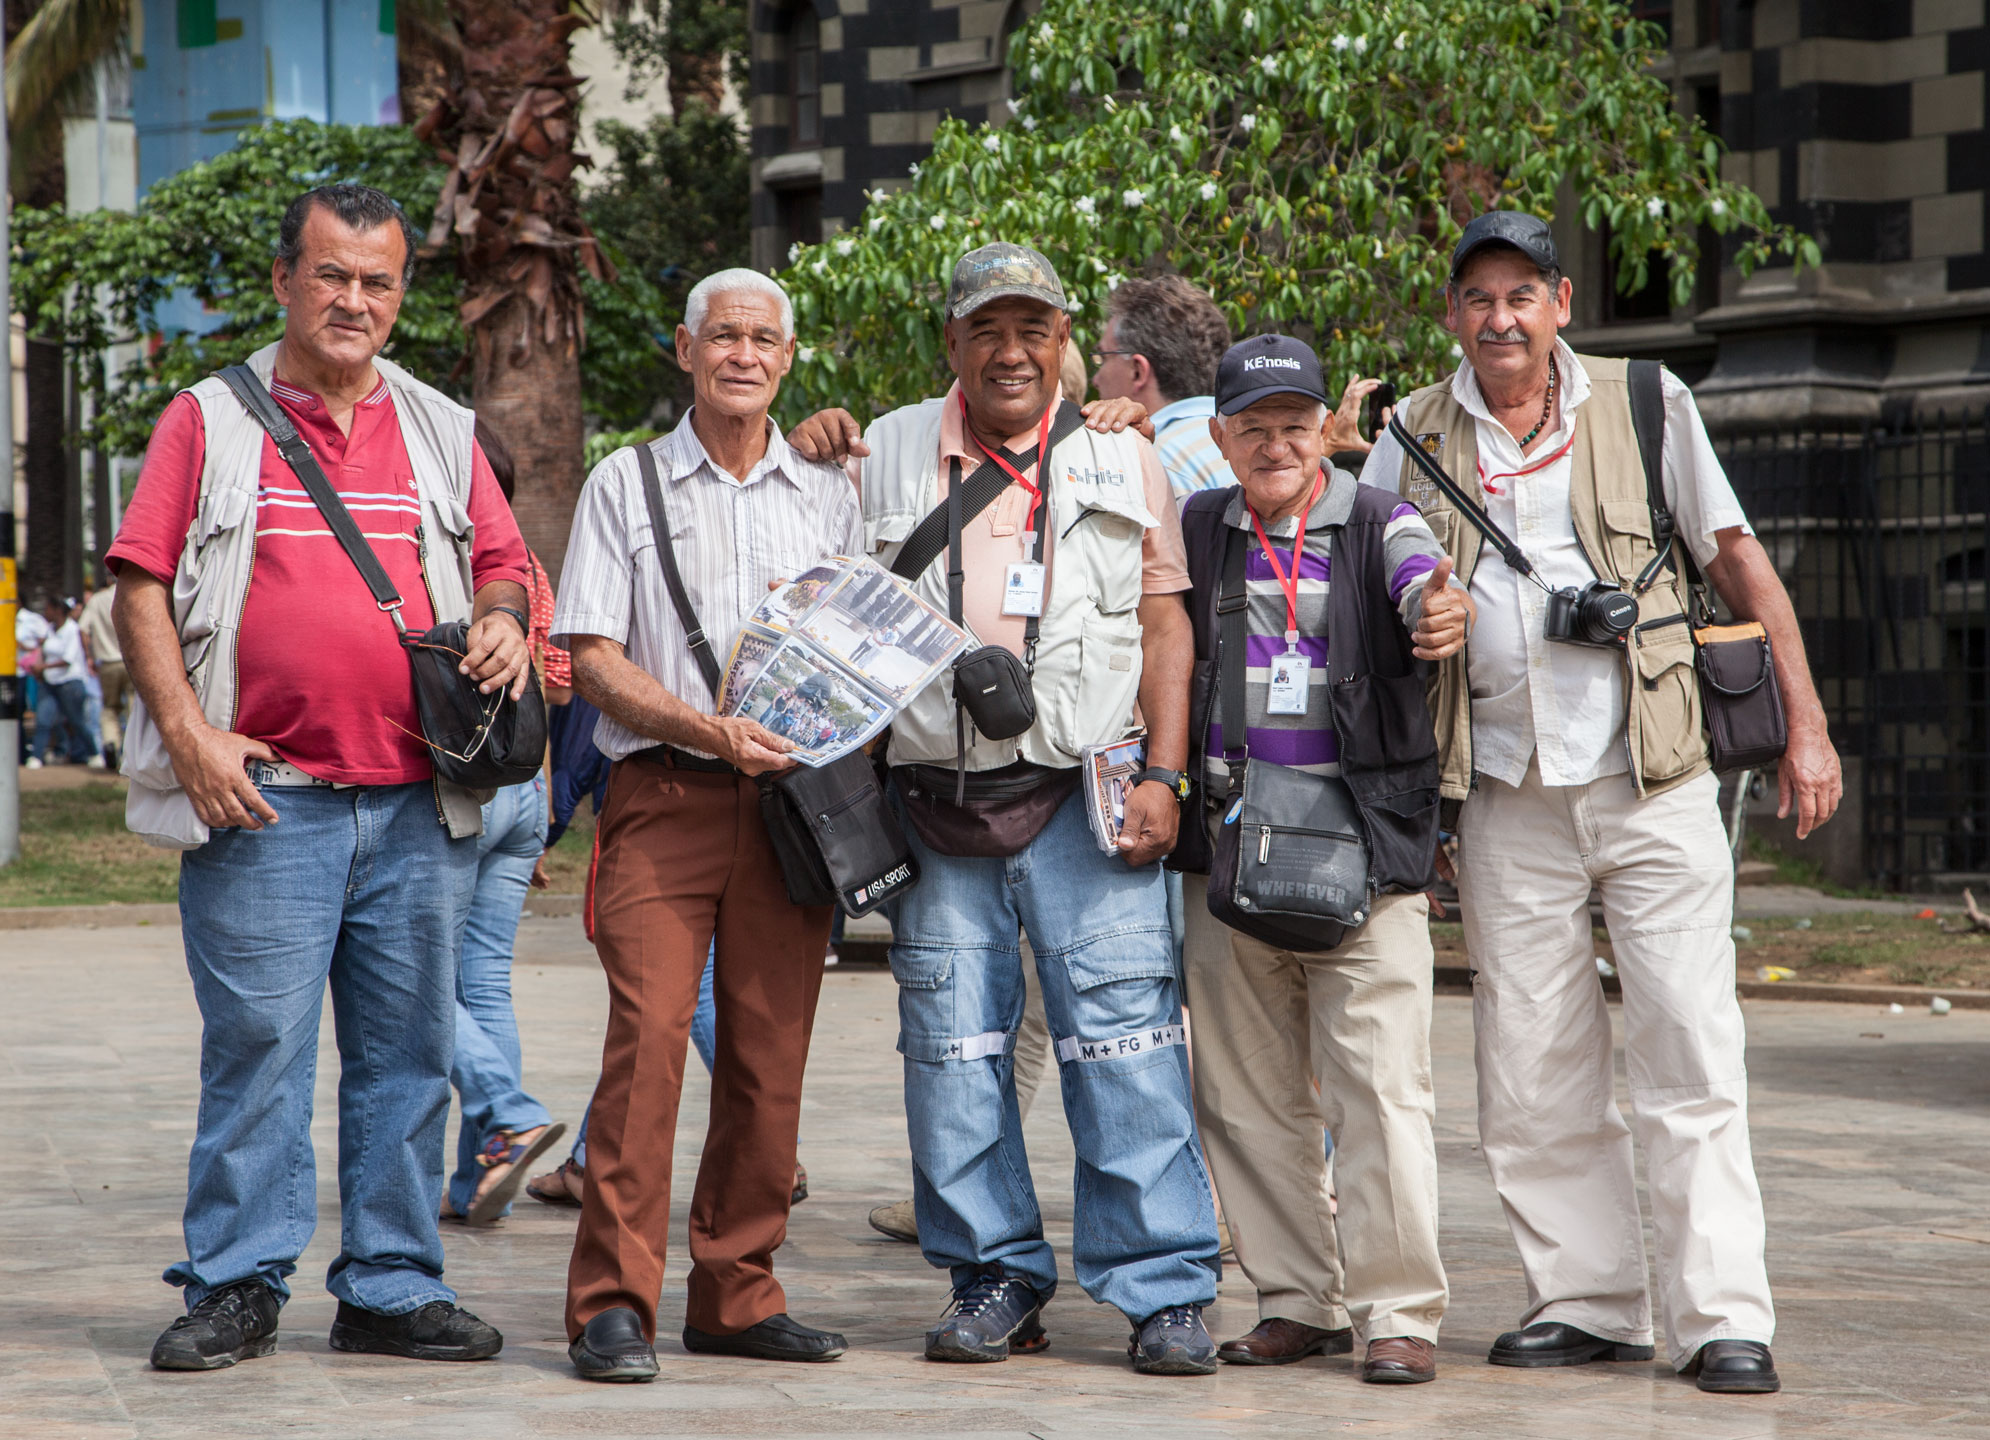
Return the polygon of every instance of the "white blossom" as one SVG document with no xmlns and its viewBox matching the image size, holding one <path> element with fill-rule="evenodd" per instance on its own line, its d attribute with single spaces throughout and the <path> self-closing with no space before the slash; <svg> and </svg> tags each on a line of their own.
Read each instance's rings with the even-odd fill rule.
<svg viewBox="0 0 1990 1440">
<path fill-rule="evenodd" d="M 1012 116 L 1019 116 L 1023 113 L 1026 104 L 1024 100 L 1012 97 L 1005 102 Z"/>
<path fill-rule="evenodd" d="M 1050 23 L 1045 22 L 1040 27 L 1038 34 L 1039 42 L 1049 44 L 1054 38 L 1054 29 Z"/>
<path fill-rule="evenodd" d="M 999 152 L 1001 145 L 999 137 L 992 133 L 985 136 L 982 141 L 983 148 L 991 154 Z"/>
<path fill-rule="evenodd" d="M 1079 213 L 1090 216 L 1096 213 L 1096 203 L 1095 198 L 1087 194 L 1077 198 L 1073 206 Z"/>
<path fill-rule="evenodd" d="M 1275 76 L 1277 72 L 1277 62 L 1275 56 L 1267 55 L 1260 60 L 1260 67 L 1266 76 Z"/>
<path fill-rule="evenodd" d="M 1453 358 L 1461 358 L 1463 354 L 1461 345 L 1454 343 L 1450 348 L 1450 353 Z"/>
<path fill-rule="evenodd" d="M 810 267 L 813 273 L 819 276 L 826 275 L 828 270 L 826 259 L 817 258 Z"/>
<path fill-rule="evenodd" d="M 1377 260 L 1381 260 L 1385 258 L 1385 246 L 1382 240 L 1377 239 L 1374 245 L 1373 252 L 1373 258 Z"/>
<path fill-rule="evenodd" d="M 1368 38 L 1364 35 L 1357 35 L 1353 40 L 1353 48 L 1357 54 L 1365 54 L 1369 46 Z"/>
<path fill-rule="evenodd" d="M 1034 131 L 1038 125 L 1037 119 L 1034 116 L 1026 115 L 1021 118 L 1020 124 L 1027 131 Z"/>
<path fill-rule="evenodd" d="M 1095 256 L 1088 257 L 1096 273 L 1102 275 L 1106 273 L 1108 268 L 1104 261 Z"/>
<path fill-rule="evenodd" d="M 840 256 L 847 256 L 853 253 L 856 247 L 856 243 L 853 239 L 839 238 L 835 243 L 835 253 Z"/>
<path fill-rule="evenodd" d="M 909 176 L 915 179 L 920 175 L 921 171 L 920 163 L 915 161 L 910 164 L 908 170 Z"/>
<path fill-rule="evenodd" d="M 1205 181 L 1200 188 L 1200 197 L 1206 201 L 1215 199 L 1219 190 L 1214 182 Z"/>
<path fill-rule="evenodd" d="M 1171 143 L 1179 144 L 1183 142 L 1185 137 L 1179 125 L 1171 125 L 1168 137 Z"/>
<path fill-rule="evenodd" d="M 1646 202 L 1647 215 L 1653 218 L 1660 218 L 1664 213 L 1664 203 L 1662 199 L 1657 197 L 1653 197 Z"/>
<path fill-rule="evenodd" d="M 790 265 L 794 264 L 799 258 L 802 251 L 801 245 L 797 242 L 790 245 L 787 252 L 787 258 Z"/>
<path fill-rule="evenodd" d="M 814 347 L 802 346 L 796 350 L 796 358 L 798 362 L 805 364 L 811 362 L 815 355 Z"/>
<path fill-rule="evenodd" d="M 1172 28 L 1176 38 L 1181 39 L 1187 38 L 1190 32 L 1190 27 L 1187 21 L 1177 21 Z"/>
<path fill-rule="evenodd" d="M 1254 113 L 1247 113 L 1239 118 L 1238 125 L 1247 134 L 1255 130 L 1259 117 Z"/>
<path fill-rule="evenodd" d="M 929 227 L 937 231 L 944 229 L 948 220 L 944 213 L 937 213 L 929 217 Z"/>
<path fill-rule="evenodd" d="M 870 218 L 868 222 L 868 227 L 871 232 L 875 233 L 882 229 L 886 221 L 884 216 L 878 215 Z"/>
<path fill-rule="evenodd" d="M 1400 31 L 1393 43 L 1393 48 L 1399 52 L 1405 51 L 1407 47 L 1407 31 Z"/>
<path fill-rule="evenodd" d="M 1079 79 L 1074 77 L 1071 81 L 1068 87 L 1068 94 L 1075 96 L 1081 93 L 1081 84 Z"/>
<path fill-rule="evenodd" d="M 1107 276 L 1106 285 L 1109 292 L 1116 290 L 1126 277 L 1116 272 Z"/>
<path fill-rule="evenodd" d="M 1127 209 L 1137 209 L 1144 205 L 1146 197 L 1143 190 L 1136 188 L 1129 188 L 1123 192 L 1122 201 Z"/>
<path fill-rule="evenodd" d="M 1257 18 L 1254 10 L 1246 9 L 1241 13 L 1240 20 L 1243 29 L 1248 30 L 1255 28 Z"/>
<path fill-rule="evenodd" d="M 1347 50 L 1352 42 L 1349 36 L 1343 33 L 1335 35 L 1331 42 L 1332 48 L 1339 53 Z"/>
<path fill-rule="evenodd" d="M 1041 81 L 1043 74 L 1043 70 L 1040 63 L 1033 63 L 1030 69 L 1030 76 L 1033 81 Z"/>
<path fill-rule="evenodd" d="M 1710 210 L 1711 214 L 1717 217 L 1724 215 L 1726 211 L 1725 202 L 1719 199 L 1714 199 L 1710 205 Z"/>
</svg>

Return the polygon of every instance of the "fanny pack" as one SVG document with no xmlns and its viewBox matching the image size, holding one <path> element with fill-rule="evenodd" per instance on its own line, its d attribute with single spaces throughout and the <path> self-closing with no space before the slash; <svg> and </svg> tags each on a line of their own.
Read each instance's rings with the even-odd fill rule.
<svg viewBox="0 0 1990 1440">
<path fill-rule="evenodd" d="M 514 703 L 506 686 L 489 695 L 479 692 L 479 681 L 457 669 L 467 650 L 468 622 L 444 621 L 417 637 L 409 634 L 399 612 L 404 602 L 369 543 L 290 420 L 247 365 L 223 368 L 218 374 L 268 434 L 364 580 L 377 605 L 391 619 L 408 660 L 423 739 L 437 775 L 449 783 L 476 790 L 521 784 L 537 776 L 546 757 L 548 730 L 546 709 L 536 674 L 528 673 L 525 694 Z"/>
<path fill-rule="evenodd" d="M 1032 673 L 1040 631 L 1039 616 L 1026 617 L 1024 658 L 999 645 L 984 645 L 957 658 L 953 672 L 953 695 L 956 707 L 957 752 L 954 805 L 966 804 L 966 725 L 971 718 L 979 735 L 998 740 L 1025 734 L 1037 720 Z M 914 582 L 945 548 L 949 555 L 948 587 L 950 619 L 962 625 L 964 581 L 962 531 L 1010 487 L 1010 476 L 991 458 L 963 482 L 960 461 L 951 460 L 947 498 L 921 520 L 904 542 L 891 568 L 900 577 Z M 1036 462 L 1041 478 L 1050 450 L 1083 425 L 1082 411 L 1077 406 L 1061 402 L 1041 447 L 1013 458 L 1016 471 Z M 1047 489 L 1042 503 L 1032 508 L 1031 561 L 1041 565 L 1049 521 Z"/>
<path fill-rule="evenodd" d="M 803 906 L 838 905 L 850 918 L 864 916 L 918 882 L 918 864 L 888 804 L 871 758 L 859 750 L 821 767 L 794 766 L 785 771 L 756 777 L 761 815 L 778 861 L 790 902 Z M 721 692 L 722 670 L 698 618 L 678 568 L 654 455 L 648 443 L 634 446 L 665 583 L 693 655 L 714 697 Z"/>
<path fill-rule="evenodd" d="M 1369 853 L 1359 807 L 1350 788 L 1338 776 L 1322 776 L 1249 757 L 1246 721 L 1246 661 L 1248 598 L 1245 585 L 1246 536 L 1232 527 L 1227 537 L 1218 602 L 1222 745 L 1230 770 L 1230 781 L 1213 844 L 1207 899 L 1210 914 L 1232 928 L 1283 950 L 1317 954 L 1339 948 L 1349 931 L 1364 923 L 1370 907 Z"/>
</svg>

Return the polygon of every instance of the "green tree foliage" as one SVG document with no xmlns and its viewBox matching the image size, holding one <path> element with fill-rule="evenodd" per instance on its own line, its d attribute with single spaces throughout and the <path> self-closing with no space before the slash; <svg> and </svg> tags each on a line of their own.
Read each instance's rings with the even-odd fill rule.
<svg viewBox="0 0 1990 1440">
<path fill-rule="evenodd" d="M 1240 333 L 1292 327 L 1320 342 L 1332 371 L 1435 378 L 1454 364 L 1453 339 L 1440 325 L 1447 258 L 1465 220 L 1491 207 L 1553 215 L 1564 182 L 1587 225 L 1609 224 L 1626 289 L 1645 283 L 1647 254 L 1658 252 L 1682 304 L 1691 294 L 1702 225 L 1728 236 L 1744 272 L 1779 255 L 1817 264 L 1815 243 L 1773 223 L 1756 195 L 1719 179 L 1719 142 L 1674 110 L 1668 88 L 1651 74 L 1660 36 L 1614 0 L 1127 0 L 1051 0 L 1011 41 L 1015 119 L 998 128 L 945 123 L 908 188 L 875 194 L 852 230 L 798 253 L 787 274 L 805 350 L 784 394 L 790 416 L 830 403 L 881 410 L 933 392 L 946 376 L 939 309 L 949 267 L 968 248 L 999 238 L 1033 243 L 1050 255 L 1093 334 L 1121 275 L 1170 267 L 1211 291 Z"/>
<path fill-rule="evenodd" d="M 141 454 L 159 413 L 175 392 L 279 337 L 283 318 L 268 283 L 282 215 L 290 200 L 313 185 L 346 179 L 375 186 L 395 198 L 421 231 L 434 208 L 444 172 L 407 127 L 340 126 L 295 119 L 254 128 L 231 150 L 156 183 L 133 213 L 22 208 L 14 213 L 14 302 L 42 334 L 61 335 L 70 351 L 93 361 L 115 344 L 157 334 L 157 309 L 176 293 L 191 293 L 219 322 L 211 333 L 162 335 L 121 375 L 107 377 L 95 362 L 81 368 L 103 406 L 86 442 L 123 456 Z M 622 424 L 653 401 L 662 355 L 656 333 L 669 305 L 664 288 L 638 272 L 613 283 L 584 282 L 590 325 L 583 360 L 583 389 L 598 420 Z M 450 256 L 420 260 L 386 354 L 421 378 L 459 394 L 465 338 L 458 314 L 458 281 Z M 649 375 L 647 392 L 631 382 Z"/>
</svg>

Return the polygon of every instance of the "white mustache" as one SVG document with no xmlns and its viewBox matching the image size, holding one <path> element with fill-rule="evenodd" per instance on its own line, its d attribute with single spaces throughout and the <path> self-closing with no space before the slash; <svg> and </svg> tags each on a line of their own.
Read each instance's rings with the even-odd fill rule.
<svg viewBox="0 0 1990 1440">
<path fill-rule="evenodd" d="M 1489 329 L 1482 330 L 1477 337 L 1477 343 L 1501 343 L 1522 344 L 1526 343 L 1527 337 L 1523 331 L 1516 326 L 1504 331 L 1496 331 Z"/>
</svg>

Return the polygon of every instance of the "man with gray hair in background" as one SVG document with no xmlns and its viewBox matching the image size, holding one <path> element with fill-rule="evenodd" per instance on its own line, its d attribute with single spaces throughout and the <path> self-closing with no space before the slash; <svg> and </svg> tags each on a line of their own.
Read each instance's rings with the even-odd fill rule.
<svg viewBox="0 0 1990 1440">
<path fill-rule="evenodd" d="M 586 1185 L 565 1303 L 570 1358 L 585 1380 L 647 1382 L 658 1374 L 653 1345 L 671 1213 L 671 1161 L 689 1031 L 710 946 L 717 1015 L 710 1120 L 690 1209 L 691 1268 L 683 1343 L 690 1352 L 795 1361 L 833 1361 L 846 1350 L 844 1338 L 790 1320 L 771 1258 L 784 1239 L 794 1180 L 801 1089 L 833 908 L 792 904 L 761 812 L 757 776 L 793 767 L 792 744 L 747 718 L 722 718 L 694 647 L 710 642 L 720 655 L 774 581 L 801 574 L 827 556 L 862 554 L 863 530 L 856 494 L 842 470 L 798 456 L 768 416 L 795 353 L 792 304 L 777 283 L 749 269 L 712 274 L 692 290 L 676 339 L 676 360 L 693 378 L 695 404 L 670 435 L 611 455 L 589 476 L 577 508 L 550 640 L 571 651 L 575 691 L 602 711 L 594 742 L 614 763 L 599 826 L 592 934 L 608 979 L 611 1011 L 588 1129 Z M 688 630 L 672 600 L 664 557 L 670 554 L 702 633 Z"/>
</svg>

